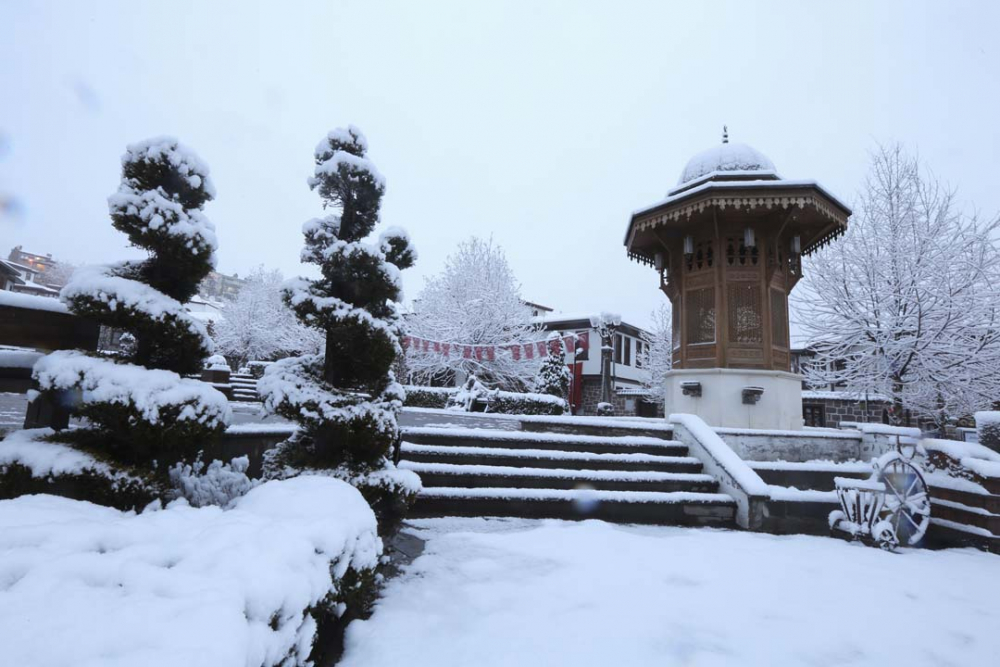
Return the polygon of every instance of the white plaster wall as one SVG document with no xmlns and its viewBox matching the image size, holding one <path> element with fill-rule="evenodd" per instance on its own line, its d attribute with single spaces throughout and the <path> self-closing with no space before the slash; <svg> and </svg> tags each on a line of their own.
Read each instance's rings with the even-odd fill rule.
<svg viewBox="0 0 1000 667">
<path fill-rule="evenodd" d="M 861 433 L 856 431 L 831 432 L 827 435 L 808 430 L 799 431 L 794 434 L 782 431 L 769 431 L 765 430 L 754 432 L 721 428 L 716 431 L 723 441 L 745 460 L 754 461 L 777 461 L 800 462 L 820 460 L 826 460 L 838 462 L 864 459 Z"/>
<path fill-rule="evenodd" d="M 803 428 L 801 389 L 802 377 L 789 372 L 733 369 L 683 369 L 670 371 L 665 378 L 666 414 L 679 413 L 695 414 L 712 427 L 760 429 L 799 430 Z M 743 404 L 742 391 L 747 386 L 763 387 L 764 391 L 756 405 Z M 686 381 L 701 382 L 702 397 L 683 396 L 681 384 Z"/>
</svg>

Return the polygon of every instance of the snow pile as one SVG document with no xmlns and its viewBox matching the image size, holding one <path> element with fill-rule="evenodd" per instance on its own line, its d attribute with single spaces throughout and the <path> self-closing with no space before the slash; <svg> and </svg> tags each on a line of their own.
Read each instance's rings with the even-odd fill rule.
<svg viewBox="0 0 1000 667">
<path fill-rule="evenodd" d="M 373 513 L 357 491 L 342 482 L 313 476 L 263 484 L 236 501 L 232 510 L 175 503 L 164 510 L 134 514 L 48 495 L 28 496 L 0 502 L 0 636 L 3 663 L 20 667 L 82 665 L 244 667 L 250 665 L 305 665 L 317 627 L 308 610 L 324 602 L 328 595 L 339 598 L 338 581 L 350 568 L 357 571 L 374 569 L 382 550 Z"/>
<path fill-rule="evenodd" d="M 154 426 L 162 422 L 197 422 L 209 429 L 224 429 L 233 416 L 227 400 L 221 392 L 200 381 L 182 378 L 171 371 L 156 370 L 89 357 L 77 351 L 57 351 L 39 360 L 35 365 L 33 375 L 42 390 L 79 390 L 81 404 L 104 403 L 116 405 L 134 410 L 138 418 Z M 169 420 L 161 419 L 167 412 L 170 416 Z"/>
<path fill-rule="evenodd" d="M 230 369 L 227 361 L 224 356 L 216 354 L 206 359 L 205 363 L 205 367 L 207 370 L 218 371 L 229 371 Z"/>
<path fill-rule="evenodd" d="M 44 354 L 33 350 L 23 349 L 0 348 L 0 368 L 25 368 L 30 369 Z"/>
<path fill-rule="evenodd" d="M 776 175 L 776 169 L 771 160 L 755 149 L 745 144 L 739 143 L 724 143 L 699 153 L 691 158 L 685 167 L 676 185 L 680 186 L 700 178 L 719 172 L 734 172 Z"/>
<path fill-rule="evenodd" d="M 43 310 L 60 313 L 67 313 L 69 309 L 57 299 L 29 294 L 17 293 L 5 290 L 0 290 L 0 306 L 4 306 L 38 310 Z"/>
<path fill-rule="evenodd" d="M 1000 611 L 994 603 L 1000 593 L 996 556 L 971 550 L 883 552 L 825 538 L 697 529 L 620 526 L 599 522 L 518 521 L 445 519 L 417 521 L 418 536 L 427 541 L 423 555 L 406 568 L 402 577 L 388 582 L 373 618 L 349 625 L 342 667 L 408 667 L 544 665 L 554 667 L 626 666 L 630 667 L 848 665 L 859 667 L 958 665 L 993 666 L 1000 651 Z M 913 631 L 916 618 L 923 630 Z"/>
</svg>

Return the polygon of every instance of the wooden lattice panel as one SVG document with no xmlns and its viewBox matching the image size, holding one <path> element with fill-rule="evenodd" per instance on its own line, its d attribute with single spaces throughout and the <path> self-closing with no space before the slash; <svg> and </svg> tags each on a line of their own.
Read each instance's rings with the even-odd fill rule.
<svg viewBox="0 0 1000 667">
<path fill-rule="evenodd" d="M 777 289 L 770 289 L 770 302 L 772 337 L 772 341 L 773 345 L 781 347 L 788 347 L 787 307 L 784 292 Z"/>
<path fill-rule="evenodd" d="M 685 294 L 686 310 L 686 336 L 688 344 L 710 343 L 715 341 L 715 325 L 716 321 L 715 304 L 715 287 L 708 287 L 699 289 L 688 290 Z"/>
<path fill-rule="evenodd" d="M 746 344 L 758 344 L 763 342 L 763 329 L 761 295 L 760 285 L 756 283 L 744 282 L 729 282 L 727 286 L 727 295 L 729 330 L 729 343 Z"/>
</svg>

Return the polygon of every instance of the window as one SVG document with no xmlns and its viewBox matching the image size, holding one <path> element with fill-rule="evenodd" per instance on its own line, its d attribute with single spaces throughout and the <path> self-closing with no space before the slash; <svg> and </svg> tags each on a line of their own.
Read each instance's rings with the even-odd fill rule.
<svg viewBox="0 0 1000 667">
<path fill-rule="evenodd" d="M 823 405 L 815 405 L 803 404 L 803 417 L 805 426 L 816 427 L 825 427 L 825 411 Z"/>
<path fill-rule="evenodd" d="M 613 349 L 613 362 L 617 364 L 621 364 L 622 362 L 623 336 L 620 334 L 615 334 L 614 338 Z"/>
<path fill-rule="evenodd" d="M 642 368 L 643 341 L 638 339 L 637 338 L 635 345 L 636 350 L 635 365 L 636 368 Z"/>
<path fill-rule="evenodd" d="M 631 337 L 627 336 L 623 337 L 624 343 L 624 348 L 623 361 L 624 365 L 629 366 L 631 365 Z"/>
</svg>

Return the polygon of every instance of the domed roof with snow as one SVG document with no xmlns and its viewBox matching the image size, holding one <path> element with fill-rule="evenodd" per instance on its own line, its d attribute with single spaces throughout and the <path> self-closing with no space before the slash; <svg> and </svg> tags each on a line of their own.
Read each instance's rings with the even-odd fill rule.
<svg viewBox="0 0 1000 667">
<path fill-rule="evenodd" d="M 775 167 L 769 158 L 750 146 L 740 143 L 730 143 L 724 138 L 724 143 L 704 151 L 691 158 L 683 170 L 675 190 L 692 183 L 714 175 L 727 176 L 777 178 Z"/>
</svg>

